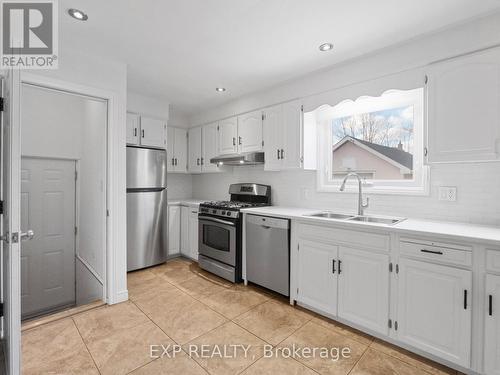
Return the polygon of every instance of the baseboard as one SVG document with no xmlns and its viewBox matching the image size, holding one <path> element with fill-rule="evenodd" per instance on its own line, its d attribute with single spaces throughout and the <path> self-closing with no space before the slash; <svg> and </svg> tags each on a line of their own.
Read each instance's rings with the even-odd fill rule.
<svg viewBox="0 0 500 375">
<path fill-rule="evenodd" d="M 117 293 L 116 294 L 114 297 L 114 298 L 108 300 L 108 304 L 115 304 L 123 302 L 128 301 L 129 297 L 128 296 L 128 290 L 124 290 Z"/>
</svg>

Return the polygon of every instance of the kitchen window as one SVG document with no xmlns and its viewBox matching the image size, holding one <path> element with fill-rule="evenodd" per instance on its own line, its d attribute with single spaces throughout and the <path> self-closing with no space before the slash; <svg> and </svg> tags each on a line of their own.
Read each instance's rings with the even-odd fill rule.
<svg viewBox="0 0 500 375">
<path fill-rule="evenodd" d="M 318 168 L 318 190 L 323 191 L 338 191 L 344 177 L 351 172 L 357 173 L 363 180 L 367 192 L 374 193 L 399 194 L 428 194 L 428 170 L 423 164 L 424 136 L 424 88 L 409 90 L 390 90 L 377 97 L 361 97 L 355 100 L 346 100 L 334 106 L 324 105 L 314 111 L 314 117 L 319 135 Z M 356 190 L 357 186 L 354 180 L 350 180 L 346 190 Z"/>
</svg>

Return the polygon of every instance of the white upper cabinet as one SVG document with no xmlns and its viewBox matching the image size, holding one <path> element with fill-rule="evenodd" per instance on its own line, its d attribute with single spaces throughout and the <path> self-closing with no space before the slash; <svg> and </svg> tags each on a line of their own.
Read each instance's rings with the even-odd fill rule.
<svg viewBox="0 0 500 375">
<path fill-rule="evenodd" d="M 202 127 L 202 142 L 201 146 L 202 150 L 202 172 L 219 172 L 219 167 L 215 164 L 211 164 L 209 160 L 219 155 L 218 154 L 218 144 L 219 140 L 218 127 L 218 123 L 212 123 Z"/>
<path fill-rule="evenodd" d="M 221 155 L 234 154 L 238 152 L 237 140 L 238 132 L 238 120 L 236 116 L 231 118 L 219 121 L 219 135 L 218 154 Z"/>
<path fill-rule="evenodd" d="M 327 243 L 305 240 L 300 240 L 298 244 L 297 269 L 297 301 L 308 307 L 324 312 L 331 315 L 336 315 L 337 305 L 337 277 L 335 273 L 337 254 L 338 256 L 338 247 Z"/>
<path fill-rule="evenodd" d="M 167 172 L 174 172 L 175 170 L 174 144 L 175 132 L 174 128 L 169 126 L 167 129 Z"/>
<path fill-rule="evenodd" d="M 283 138 L 282 127 L 282 119 L 283 105 L 279 105 L 277 106 L 271 107 L 264 110 L 263 131 L 264 148 L 265 158 L 265 164 L 264 166 L 265 170 L 279 170 L 283 167 L 283 163 L 281 157 L 282 142 Z"/>
<path fill-rule="evenodd" d="M 175 173 L 187 173 L 187 130 L 179 128 L 168 127 L 167 132 L 167 171 Z"/>
<path fill-rule="evenodd" d="M 428 152 L 427 159 L 428 163 L 453 162 L 482 161 L 499 160 L 500 147 L 500 49 L 496 48 L 430 65 L 428 71 Z"/>
<path fill-rule="evenodd" d="M 281 153 L 281 157 L 283 165 L 283 169 L 297 169 L 302 167 L 303 156 L 302 133 L 302 108 L 301 101 L 297 100 L 283 104 L 283 150 Z"/>
<path fill-rule="evenodd" d="M 277 170 L 302 168 L 302 110 L 300 101 L 295 101 L 264 109 L 263 134 L 265 158 L 265 164 L 264 168 L 267 170 Z"/>
<path fill-rule="evenodd" d="M 188 171 L 192 173 L 200 173 L 202 170 L 202 129 L 203 128 L 199 127 L 189 129 L 188 134 Z"/>
<path fill-rule="evenodd" d="M 338 316 L 366 328 L 384 335 L 388 334 L 389 304 L 389 255 L 379 253 L 340 246 L 339 251 L 339 259 L 337 272 L 338 276 Z"/>
<path fill-rule="evenodd" d="M 138 142 L 139 126 L 139 115 L 132 113 L 127 113 L 126 118 L 126 142 L 127 144 L 136 145 L 140 142 Z"/>
<path fill-rule="evenodd" d="M 187 142 L 187 130 L 180 128 L 174 128 L 174 171 L 177 172 L 181 172 L 185 173 L 187 170 L 187 151 L 188 147 Z"/>
<path fill-rule="evenodd" d="M 472 272 L 456 268 L 401 258 L 399 264 L 399 276 L 397 319 L 398 327 L 397 331 L 398 339 L 402 342 L 436 356 L 467 368 L 470 367 L 472 302 Z"/>
<path fill-rule="evenodd" d="M 140 123 L 140 145 L 149 147 L 162 148 L 166 148 L 166 124 L 164 121 L 143 116 L 141 116 Z"/>
<path fill-rule="evenodd" d="M 485 346 L 484 350 L 485 356 L 485 374 L 500 375 L 500 276 L 492 275 L 486 275 L 486 311 L 485 334 Z"/>
<path fill-rule="evenodd" d="M 242 153 L 249 152 L 263 151 L 263 131 L 262 126 L 263 116 L 262 111 L 255 111 L 239 116 L 238 117 L 238 137 L 237 141 L 238 147 L 238 152 Z"/>
</svg>

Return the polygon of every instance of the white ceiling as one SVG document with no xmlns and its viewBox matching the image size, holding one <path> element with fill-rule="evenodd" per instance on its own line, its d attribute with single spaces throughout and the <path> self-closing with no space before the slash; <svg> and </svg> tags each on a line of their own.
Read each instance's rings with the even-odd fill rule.
<svg viewBox="0 0 500 375">
<path fill-rule="evenodd" d="M 500 10 L 500 0 L 180 0 L 62 0 L 60 4 L 60 29 L 61 49 L 67 45 L 78 46 L 84 51 L 128 63 L 128 86 L 131 91 L 168 100 L 176 110 L 192 113 L 222 104 L 239 96 L 263 89 L 359 55 L 378 49 L 484 14 Z M 79 8 L 89 15 L 88 22 L 78 22 L 67 15 L 66 10 L 72 7 Z M 317 47 L 324 42 L 332 42 L 335 46 L 333 51 L 320 52 Z M 228 88 L 226 93 L 215 93 L 216 85 Z"/>
</svg>

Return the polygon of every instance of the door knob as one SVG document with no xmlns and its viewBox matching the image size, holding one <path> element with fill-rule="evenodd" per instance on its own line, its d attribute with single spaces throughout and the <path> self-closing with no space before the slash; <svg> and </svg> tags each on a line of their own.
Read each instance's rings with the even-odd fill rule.
<svg viewBox="0 0 500 375">
<path fill-rule="evenodd" d="M 22 241 L 31 240 L 33 239 L 35 234 L 33 230 L 29 230 L 26 232 L 21 232 L 20 237 Z"/>
</svg>

